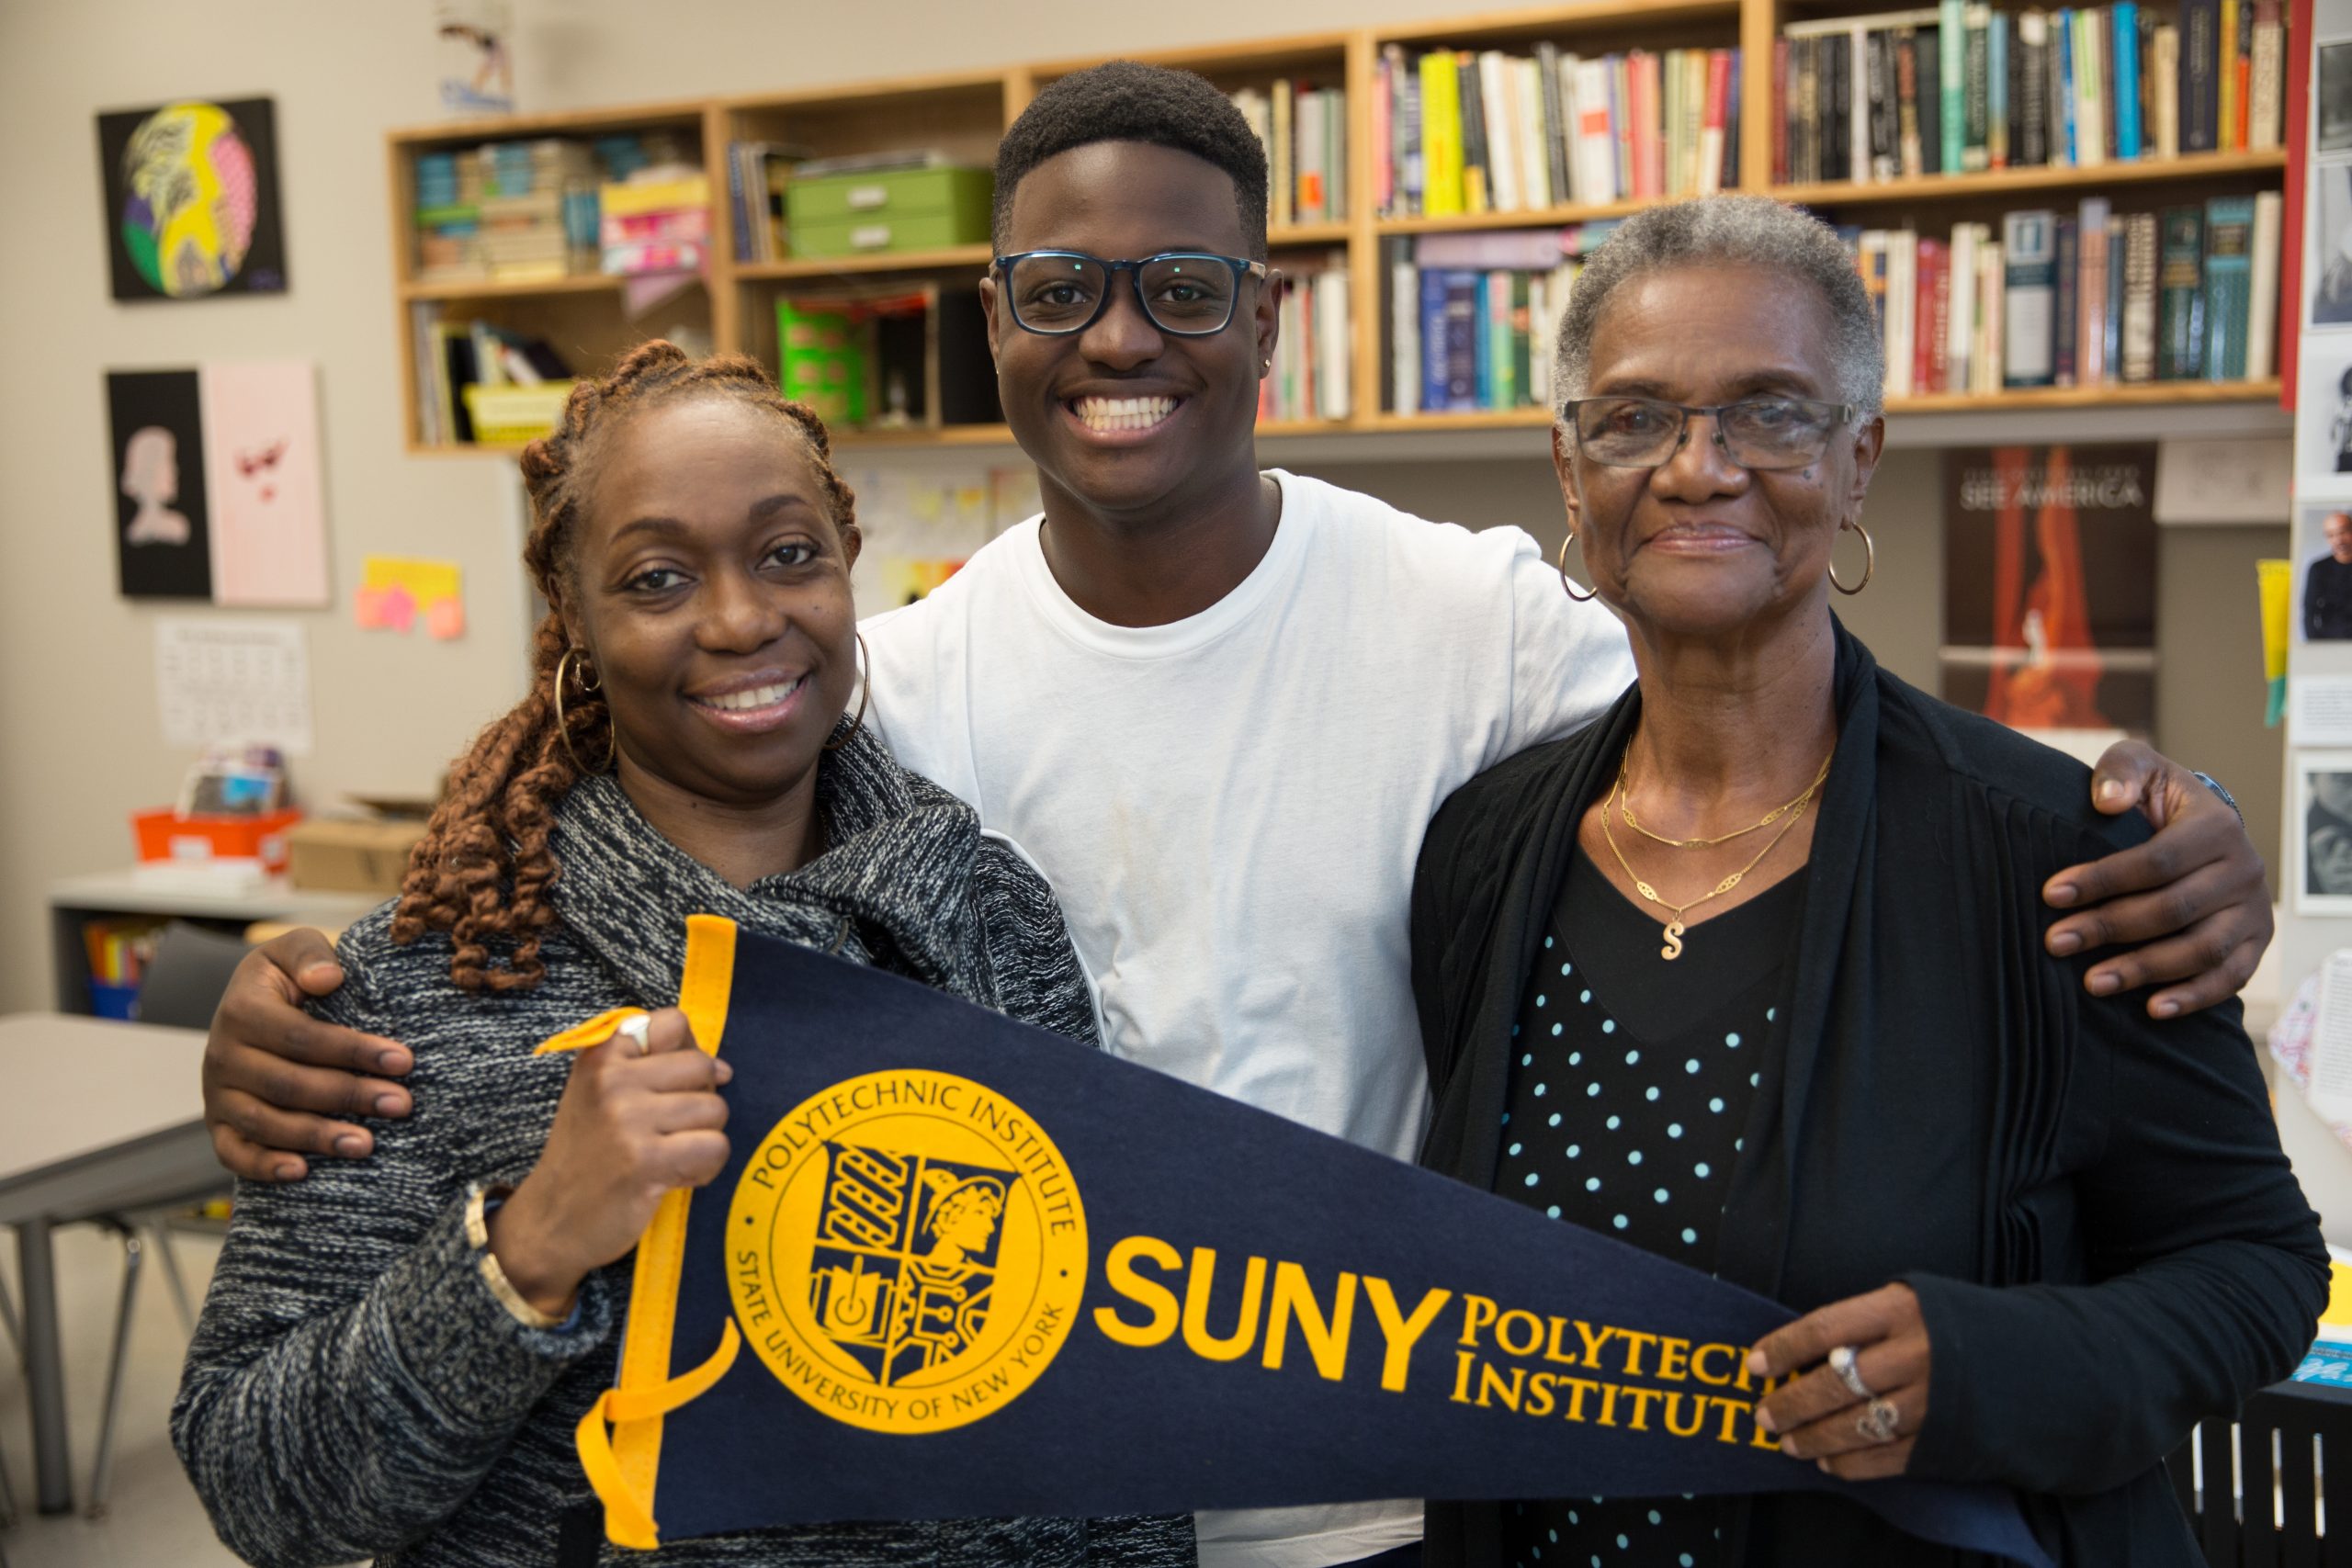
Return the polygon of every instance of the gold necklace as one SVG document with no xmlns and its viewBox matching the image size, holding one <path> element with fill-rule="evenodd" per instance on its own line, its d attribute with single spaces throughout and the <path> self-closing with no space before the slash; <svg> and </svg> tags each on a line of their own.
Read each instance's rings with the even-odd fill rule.
<svg viewBox="0 0 2352 1568">
<path fill-rule="evenodd" d="M 1618 784 L 1604 806 L 1602 819 L 1604 837 L 1615 858 L 1644 899 L 1668 910 L 1670 917 L 1663 927 L 1664 942 L 1659 954 L 1667 961 L 1678 960 L 1684 949 L 1682 939 L 1688 929 L 1682 916 L 1690 909 L 1730 892 L 1775 849 L 1801 819 L 1804 795 L 1792 805 L 1799 809 L 1781 808 L 1789 817 L 1785 824 L 1747 864 L 1724 878 L 1708 892 L 1678 907 L 1662 897 L 1651 885 L 1634 871 L 1613 836 L 1609 818 L 1611 807 L 1623 803 L 1623 769 Z"/>
<path fill-rule="evenodd" d="M 1761 819 L 1733 832 L 1712 838 L 1671 839 L 1651 830 L 1638 820 L 1630 803 L 1627 777 L 1630 748 L 1622 755 L 1614 797 L 1624 825 L 1654 841 L 1679 849 L 1716 846 L 1759 830 L 1790 813 L 1803 811 L 1823 783 L 1834 756 L 1834 750 L 1802 794 L 1794 799 L 1767 813 Z"/>
</svg>

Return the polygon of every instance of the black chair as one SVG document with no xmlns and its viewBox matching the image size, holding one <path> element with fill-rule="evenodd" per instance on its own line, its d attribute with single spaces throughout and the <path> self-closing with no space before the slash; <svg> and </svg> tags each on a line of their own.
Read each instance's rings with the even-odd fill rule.
<svg viewBox="0 0 2352 1568">
<path fill-rule="evenodd" d="M 2250 1398 L 2235 1421 L 2204 1422 L 2165 1461 L 2177 1495 L 2211 1568 L 2352 1568 L 2352 1391 L 2289 1382 L 2266 1390 Z"/>
</svg>

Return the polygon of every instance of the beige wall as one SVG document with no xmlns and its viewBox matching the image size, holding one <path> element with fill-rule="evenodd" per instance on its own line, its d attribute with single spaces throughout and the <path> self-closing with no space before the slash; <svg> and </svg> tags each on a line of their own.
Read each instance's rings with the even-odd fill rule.
<svg viewBox="0 0 2352 1568">
<path fill-rule="evenodd" d="M 432 118 L 435 56 L 425 0 L 340 4 L 223 0 L 200 7 L 133 0 L 0 0 L 0 142 L 17 149 L 0 192 L 15 222 L 0 265 L 12 373 L 0 379 L 0 529 L 14 587 L 0 629 L 0 1009 L 48 1003 L 40 889 L 52 879 L 126 862 L 129 811 L 169 799 L 190 754 L 162 743 L 153 692 L 152 622 L 171 611 L 115 595 L 102 370 L 241 357 L 308 357 L 320 363 L 334 592 L 346 604 L 365 552 L 456 558 L 466 570 L 469 635 L 455 644 L 358 633 L 337 610 L 293 614 L 310 635 L 318 748 L 296 764 L 298 784 L 313 802 L 350 790 L 415 791 L 517 690 L 523 612 L 509 479 L 484 459 L 412 459 L 401 452 L 382 130 Z M 831 7 L 748 0 L 516 0 L 525 107 L 548 109 L 1158 47 L 1487 9 L 1484 0 L 1294 0 L 1277 15 L 1249 0 L 1204 0 L 1187 6 L 989 6 L 912 0 Z M 95 163 L 94 113 L 196 94 L 276 97 L 291 289 L 286 297 L 125 308 L 108 300 Z M 2277 801 L 2278 751 L 2218 696 L 2249 635 L 2231 588 L 2259 539 L 2254 532 L 2166 541 L 2166 742 L 2239 782 L 2252 802 Z M 1332 465 L 1326 471 L 1436 516 L 1532 524 L 1556 540 L 1557 504 L 1534 437 L 1520 459 Z M 1924 680 L 1931 668 L 1937 587 L 1933 548 L 1906 541 L 1883 552 L 1882 582 L 1852 608 L 1851 622 L 1902 672 Z M 1873 515 L 1934 517 L 1933 464 L 1918 455 L 1890 462 Z"/>
</svg>

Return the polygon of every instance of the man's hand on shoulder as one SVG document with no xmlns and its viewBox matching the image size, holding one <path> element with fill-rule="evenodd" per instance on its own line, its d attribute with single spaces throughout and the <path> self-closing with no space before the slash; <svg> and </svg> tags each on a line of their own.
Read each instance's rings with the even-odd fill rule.
<svg viewBox="0 0 2352 1568">
<path fill-rule="evenodd" d="M 2251 976 L 2274 931 L 2273 913 L 2261 861 L 2234 809 L 2196 775 L 2138 740 L 2111 746 L 2099 760 L 2092 783 L 2094 806 L 2110 816 L 2138 807 L 2156 829 L 2145 843 L 2059 873 L 2044 886 L 2044 898 L 2052 907 L 2078 911 L 2053 924 L 2045 937 L 2049 951 L 2063 957 L 2109 945 L 2129 949 L 2088 970 L 2085 985 L 2097 996 L 2162 985 L 2145 1004 L 2150 1015 L 2163 1020 L 2214 1005 L 2236 994 Z"/>
<path fill-rule="evenodd" d="M 345 977 L 332 948 L 319 931 L 305 929 L 285 934 L 248 953 L 235 971 L 210 1026 L 202 1068 L 206 1119 L 220 1162 L 239 1177 L 260 1181 L 291 1181 L 307 1175 L 306 1155 L 358 1158 L 373 1150 L 372 1134 L 345 1118 L 401 1118 L 410 1112 L 410 1094 L 392 1079 L 409 1072 L 413 1057 L 401 1043 L 321 1021 L 303 1010 L 306 999 L 334 992 Z"/>
</svg>

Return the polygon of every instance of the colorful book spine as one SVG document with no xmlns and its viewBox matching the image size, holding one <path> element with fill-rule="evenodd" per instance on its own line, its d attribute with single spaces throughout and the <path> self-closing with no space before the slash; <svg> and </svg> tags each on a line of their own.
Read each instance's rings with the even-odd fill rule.
<svg viewBox="0 0 2352 1568">
<path fill-rule="evenodd" d="M 2245 380 L 2247 367 L 2247 336 L 2251 300 L 2251 267 L 2255 204 L 2251 197 L 2224 197 L 2211 198 L 2206 205 L 2203 264 L 2207 340 L 2203 368 L 2208 380 Z"/>
<path fill-rule="evenodd" d="M 1424 211 L 1430 216 L 1451 216 L 1464 213 L 1464 175 L 1458 73 L 1450 52 L 1437 51 L 1423 55 L 1419 62 L 1425 168 Z"/>
<path fill-rule="evenodd" d="M 2220 88 L 2218 68 L 2220 54 L 2220 0 L 2181 0 L 2179 58 L 2180 147 L 2183 152 L 2207 152 L 2219 149 Z"/>
<path fill-rule="evenodd" d="M 2118 158 L 2124 161 L 2135 161 L 2142 155 L 2141 78 L 2138 7 L 2132 0 L 2120 0 L 2112 7 L 2113 48 L 2116 62 L 2113 98 Z"/>
<path fill-rule="evenodd" d="M 1961 167 L 1964 172 L 1982 172 L 1990 166 L 1991 82 L 1991 10 L 1984 5 L 1970 5 L 1965 11 L 1962 55 Z"/>
<path fill-rule="evenodd" d="M 2078 329 L 2080 293 L 2080 249 L 2078 219 L 2061 215 L 2054 225 L 2054 265 L 2052 381 L 2055 386 L 2073 387 L 2079 381 Z"/>
<path fill-rule="evenodd" d="M 1967 74 L 1966 70 L 1968 7 L 1964 0 L 1939 0 L 1938 28 L 1939 45 L 1939 63 L 1940 147 L 1940 167 L 1949 172 L 1965 167 Z"/>
<path fill-rule="evenodd" d="M 2205 339 L 2204 294 L 2202 287 L 2203 211 L 2193 205 L 2165 209 L 2160 218 L 2158 288 L 2159 324 L 2157 374 L 2160 380 L 2197 379 L 2203 374 Z"/>
<path fill-rule="evenodd" d="M 2157 306 L 2156 292 L 2158 240 L 2154 215 L 2143 213 L 2126 217 L 2121 223 L 2124 253 L 2122 322 L 2120 362 L 2121 381 L 2129 385 L 2154 381 L 2156 369 Z"/>
<path fill-rule="evenodd" d="M 2055 301 L 2054 213 L 2044 209 L 2007 213 L 2002 225 L 2005 276 L 2003 356 L 2003 386 L 2011 388 L 2050 386 L 2053 379 L 2053 320 Z"/>
</svg>

